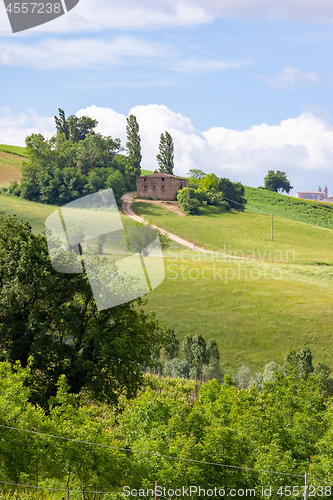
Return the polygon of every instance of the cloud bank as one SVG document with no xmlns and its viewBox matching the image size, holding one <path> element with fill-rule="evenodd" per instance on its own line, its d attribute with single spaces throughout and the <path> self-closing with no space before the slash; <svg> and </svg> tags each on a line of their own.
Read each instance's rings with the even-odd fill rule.
<svg viewBox="0 0 333 500">
<path fill-rule="evenodd" d="M 139 123 L 143 157 L 142 168 L 153 170 L 157 167 L 156 157 L 161 133 L 167 131 L 173 136 L 175 147 L 175 174 L 186 175 L 190 168 L 199 168 L 208 173 L 213 172 L 222 177 L 227 177 L 234 181 L 240 181 L 247 185 L 256 187 L 263 184 L 263 179 L 269 169 L 285 171 L 296 191 L 317 189 L 318 184 L 327 184 L 333 193 L 333 127 L 329 120 L 309 112 L 303 113 L 297 117 L 285 119 L 276 125 L 260 124 L 243 131 L 232 130 L 221 127 L 213 127 L 206 131 L 198 131 L 189 118 L 177 113 L 162 105 L 151 104 L 146 106 L 136 106 L 128 112 L 136 116 Z M 33 132 L 39 132 L 49 137 L 55 132 L 53 118 L 41 117 L 31 110 L 25 114 L 13 115 L 7 107 L 0 110 L 0 143 L 5 144 L 24 145 L 25 136 Z M 76 112 L 77 116 L 89 115 L 99 121 L 98 130 L 101 134 L 120 138 L 125 146 L 126 136 L 126 116 L 109 108 L 91 106 Z"/>
</svg>

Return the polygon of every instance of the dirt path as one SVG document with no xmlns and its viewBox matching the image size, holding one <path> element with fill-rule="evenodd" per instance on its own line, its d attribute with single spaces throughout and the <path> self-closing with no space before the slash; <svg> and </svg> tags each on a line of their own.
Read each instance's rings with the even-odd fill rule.
<svg viewBox="0 0 333 500">
<path fill-rule="evenodd" d="M 199 246 L 195 245 L 195 249 L 193 243 L 187 241 L 177 236 L 176 235 L 154 225 L 150 225 L 155 229 L 177 243 L 184 246 L 196 251 L 208 253 L 212 253 L 221 255 L 221 252 L 212 251 Z M 122 197 L 122 210 L 123 214 L 138 222 L 143 223 L 147 223 L 144 219 L 136 214 L 135 213 L 132 208 L 133 198 L 136 192 L 127 192 Z M 226 258 L 227 257 L 237 259 L 242 259 L 241 257 L 224 254 Z M 168 203 L 166 202 L 162 202 L 166 208 L 169 208 Z M 152 203 L 152 200 L 143 200 L 148 203 Z"/>
</svg>

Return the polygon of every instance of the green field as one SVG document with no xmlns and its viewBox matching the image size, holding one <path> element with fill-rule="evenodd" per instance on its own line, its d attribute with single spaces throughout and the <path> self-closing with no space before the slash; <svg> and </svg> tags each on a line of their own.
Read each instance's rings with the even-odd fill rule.
<svg viewBox="0 0 333 500">
<path fill-rule="evenodd" d="M 245 195 L 247 202 L 245 209 L 246 212 L 266 214 L 271 214 L 292 220 L 304 222 L 322 227 L 333 229 L 333 203 L 327 203 L 304 200 L 257 188 L 245 187 Z"/>
<path fill-rule="evenodd" d="M 274 240 L 271 242 L 271 217 L 266 215 L 237 212 L 221 213 L 214 207 L 209 207 L 201 210 L 206 215 L 180 217 L 175 213 L 159 206 L 146 203 L 135 202 L 133 206 L 136 213 L 151 222 L 192 242 L 195 240 L 197 244 L 211 250 L 224 252 L 229 254 L 251 258 L 261 259 L 265 261 L 284 262 L 303 264 L 333 264 L 333 234 L 332 230 L 278 217 L 274 217 Z"/>
<path fill-rule="evenodd" d="M 7 194 L 0 194 L 0 209 L 11 215 L 17 215 L 18 217 L 28 221 L 31 223 L 33 231 L 37 233 L 44 229 L 44 223 L 46 219 L 57 207 L 55 206 L 32 202 L 18 197 Z"/>
<path fill-rule="evenodd" d="M 144 176 L 146 176 L 154 173 L 154 172 L 149 170 L 141 169 L 141 177 Z"/>
<path fill-rule="evenodd" d="M 173 327 L 180 339 L 188 333 L 201 333 L 206 339 L 215 338 L 222 354 L 222 365 L 232 372 L 244 362 L 255 371 L 271 360 L 282 362 L 285 355 L 290 349 L 300 350 L 304 344 L 310 347 L 317 360 L 324 360 L 333 367 L 333 352 L 331 348 L 331 321 L 333 314 L 333 231 L 305 223 L 275 217 L 274 228 L 274 242 L 271 241 L 271 218 L 263 214 L 235 213 L 220 214 L 216 208 L 205 208 L 206 215 L 181 217 L 158 206 L 139 202 L 134 204 L 135 211 L 158 226 L 171 231 L 191 241 L 195 232 L 196 244 L 221 252 L 217 254 L 201 254 L 188 250 L 172 250 L 165 256 L 166 278 L 162 285 L 149 294 L 147 308 L 155 310 L 159 319 Z M 245 257 L 238 260 L 222 253 Z"/>
<path fill-rule="evenodd" d="M 333 301 L 332 268 L 318 268 L 310 266 L 292 266 L 269 263 L 228 260 L 219 259 L 214 256 L 179 250 L 165 255 L 166 280 L 147 296 L 146 310 L 155 310 L 158 318 L 173 328 L 180 339 L 189 333 L 201 333 L 206 339 L 215 338 L 220 349 L 222 366 L 233 372 L 242 364 L 246 364 L 254 371 L 261 370 L 266 363 L 272 360 L 282 362 L 287 352 L 292 349 L 300 350 L 305 344 L 311 348 L 316 361 L 323 360 L 333 367 L 332 333 L 331 322 L 333 318 Z"/>
<path fill-rule="evenodd" d="M 26 155 L 26 149 L 25 147 L 13 146 L 0 144 L 0 151 L 8 153 L 11 153 L 18 156 L 25 157 Z"/>
</svg>

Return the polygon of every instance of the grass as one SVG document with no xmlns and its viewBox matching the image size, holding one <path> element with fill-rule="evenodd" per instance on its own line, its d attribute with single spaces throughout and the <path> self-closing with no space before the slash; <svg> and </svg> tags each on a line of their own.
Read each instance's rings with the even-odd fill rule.
<svg viewBox="0 0 333 500">
<path fill-rule="evenodd" d="M 149 170 L 143 169 L 141 169 L 141 177 L 149 175 L 154 173 L 154 172 Z"/>
<path fill-rule="evenodd" d="M 0 209 L 5 210 L 5 212 L 11 215 L 16 215 L 21 218 L 30 222 L 33 230 L 36 234 L 44 229 L 44 223 L 46 219 L 57 207 L 55 206 L 38 203 L 33 202 L 7 194 L 0 194 Z"/>
<path fill-rule="evenodd" d="M 26 155 L 26 148 L 24 147 L 15 146 L 5 145 L 0 144 L 0 151 L 13 154 L 18 156 L 25 157 Z"/>
<path fill-rule="evenodd" d="M 333 367 L 333 353 L 331 347 L 331 326 L 333 318 L 332 305 L 333 301 L 332 268 L 324 278 L 311 274 L 307 276 L 305 266 L 299 266 L 296 271 L 294 267 L 272 263 L 226 260 L 185 250 L 181 252 L 173 251 L 165 255 L 166 278 L 160 286 L 148 294 L 146 310 L 155 310 L 158 318 L 174 329 L 179 339 L 183 339 L 187 333 L 201 333 L 206 339 L 215 338 L 220 349 L 222 366 L 233 373 L 243 362 L 254 371 L 262 370 L 264 364 L 272 360 L 282 362 L 287 352 L 292 349 L 300 350 L 305 344 L 311 349 L 316 361 L 324 361 Z"/>
<path fill-rule="evenodd" d="M 245 195 L 247 202 L 245 212 L 271 214 L 296 221 L 299 221 L 318 226 L 333 229 L 333 203 L 328 203 L 303 200 L 258 188 L 245 187 Z"/>
<path fill-rule="evenodd" d="M 266 215 L 237 212 L 222 214 L 215 207 L 202 209 L 201 216 L 182 217 L 159 206 L 139 202 L 134 204 L 135 212 L 158 225 L 193 242 L 194 226 L 196 243 L 210 249 L 220 251 L 217 255 L 197 253 L 190 250 L 173 250 L 165 255 L 166 280 L 147 296 L 146 310 L 155 310 L 158 318 L 173 328 L 180 340 L 188 333 L 201 333 L 206 339 L 215 338 L 220 348 L 222 366 L 233 373 L 243 362 L 254 371 L 262 370 L 264 364 L 272 360 L 282 362 L 287 352 L 292 349 L 300 350 L 305 344 L 312 350 L 316 362 L 325 361 L 333 368 L 333 353 L 331 349 L 331 325 L 333 318 L 333 256 L 332 252 L 333 230 L 275 216 L 274 231 L 274 241 L 270 241 L 271 231 L 271 218 Z M 224 253 L 247 257 L 239 260 L 224 255 Z"/>
<path fill-rule="evenodd" d="M 285 262 L 303 264 L 314 264 L 318 263 L 333 264 L 333 231 L 329 229 L 315 226 L 296 221 L 275 217 L 274 224 L 274 241 L 271 241 L 271 217 L 266 215 L 237 212 L 221 213 L 214 207 L 207 207 L 201 211 L 202 215 L 181 217 L 175 213 L 159 206 L 146 203 L 136 202 L 133 206 L 137 214 L 165 229 L 193 242 L 195 233 L 195 240 L 197 244 L 211 250 L 225 252 L 229 254 L 277 262 Z"/>
</svg>

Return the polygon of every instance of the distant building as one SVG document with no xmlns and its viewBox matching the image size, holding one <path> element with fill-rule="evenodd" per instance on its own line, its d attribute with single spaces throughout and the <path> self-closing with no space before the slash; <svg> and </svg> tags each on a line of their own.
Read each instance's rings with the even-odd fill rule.
<svg viewBox="0 0 333 500">
<path fill-rule="evenodd" d="M 183 188 L 188 186 L 188 179 L 183 178 L 173 175 L 159 172 L 156 169 L 153 174 L 137 178 L 136 182 L 137 184 L 137 194 L 138 198 L 144 198 L 156 200 L 176 200 L 178 191 Z"/>
<path fill-rule="evenodd" d="M 318 191 L 301 191 L 296 193 L 296 198 L 326 202 L 333 202 L 333 196 L 328 196 L 328 190 L 326 185 L 322 191 L 320 185 L 317 190 Z"/>
</svg>

